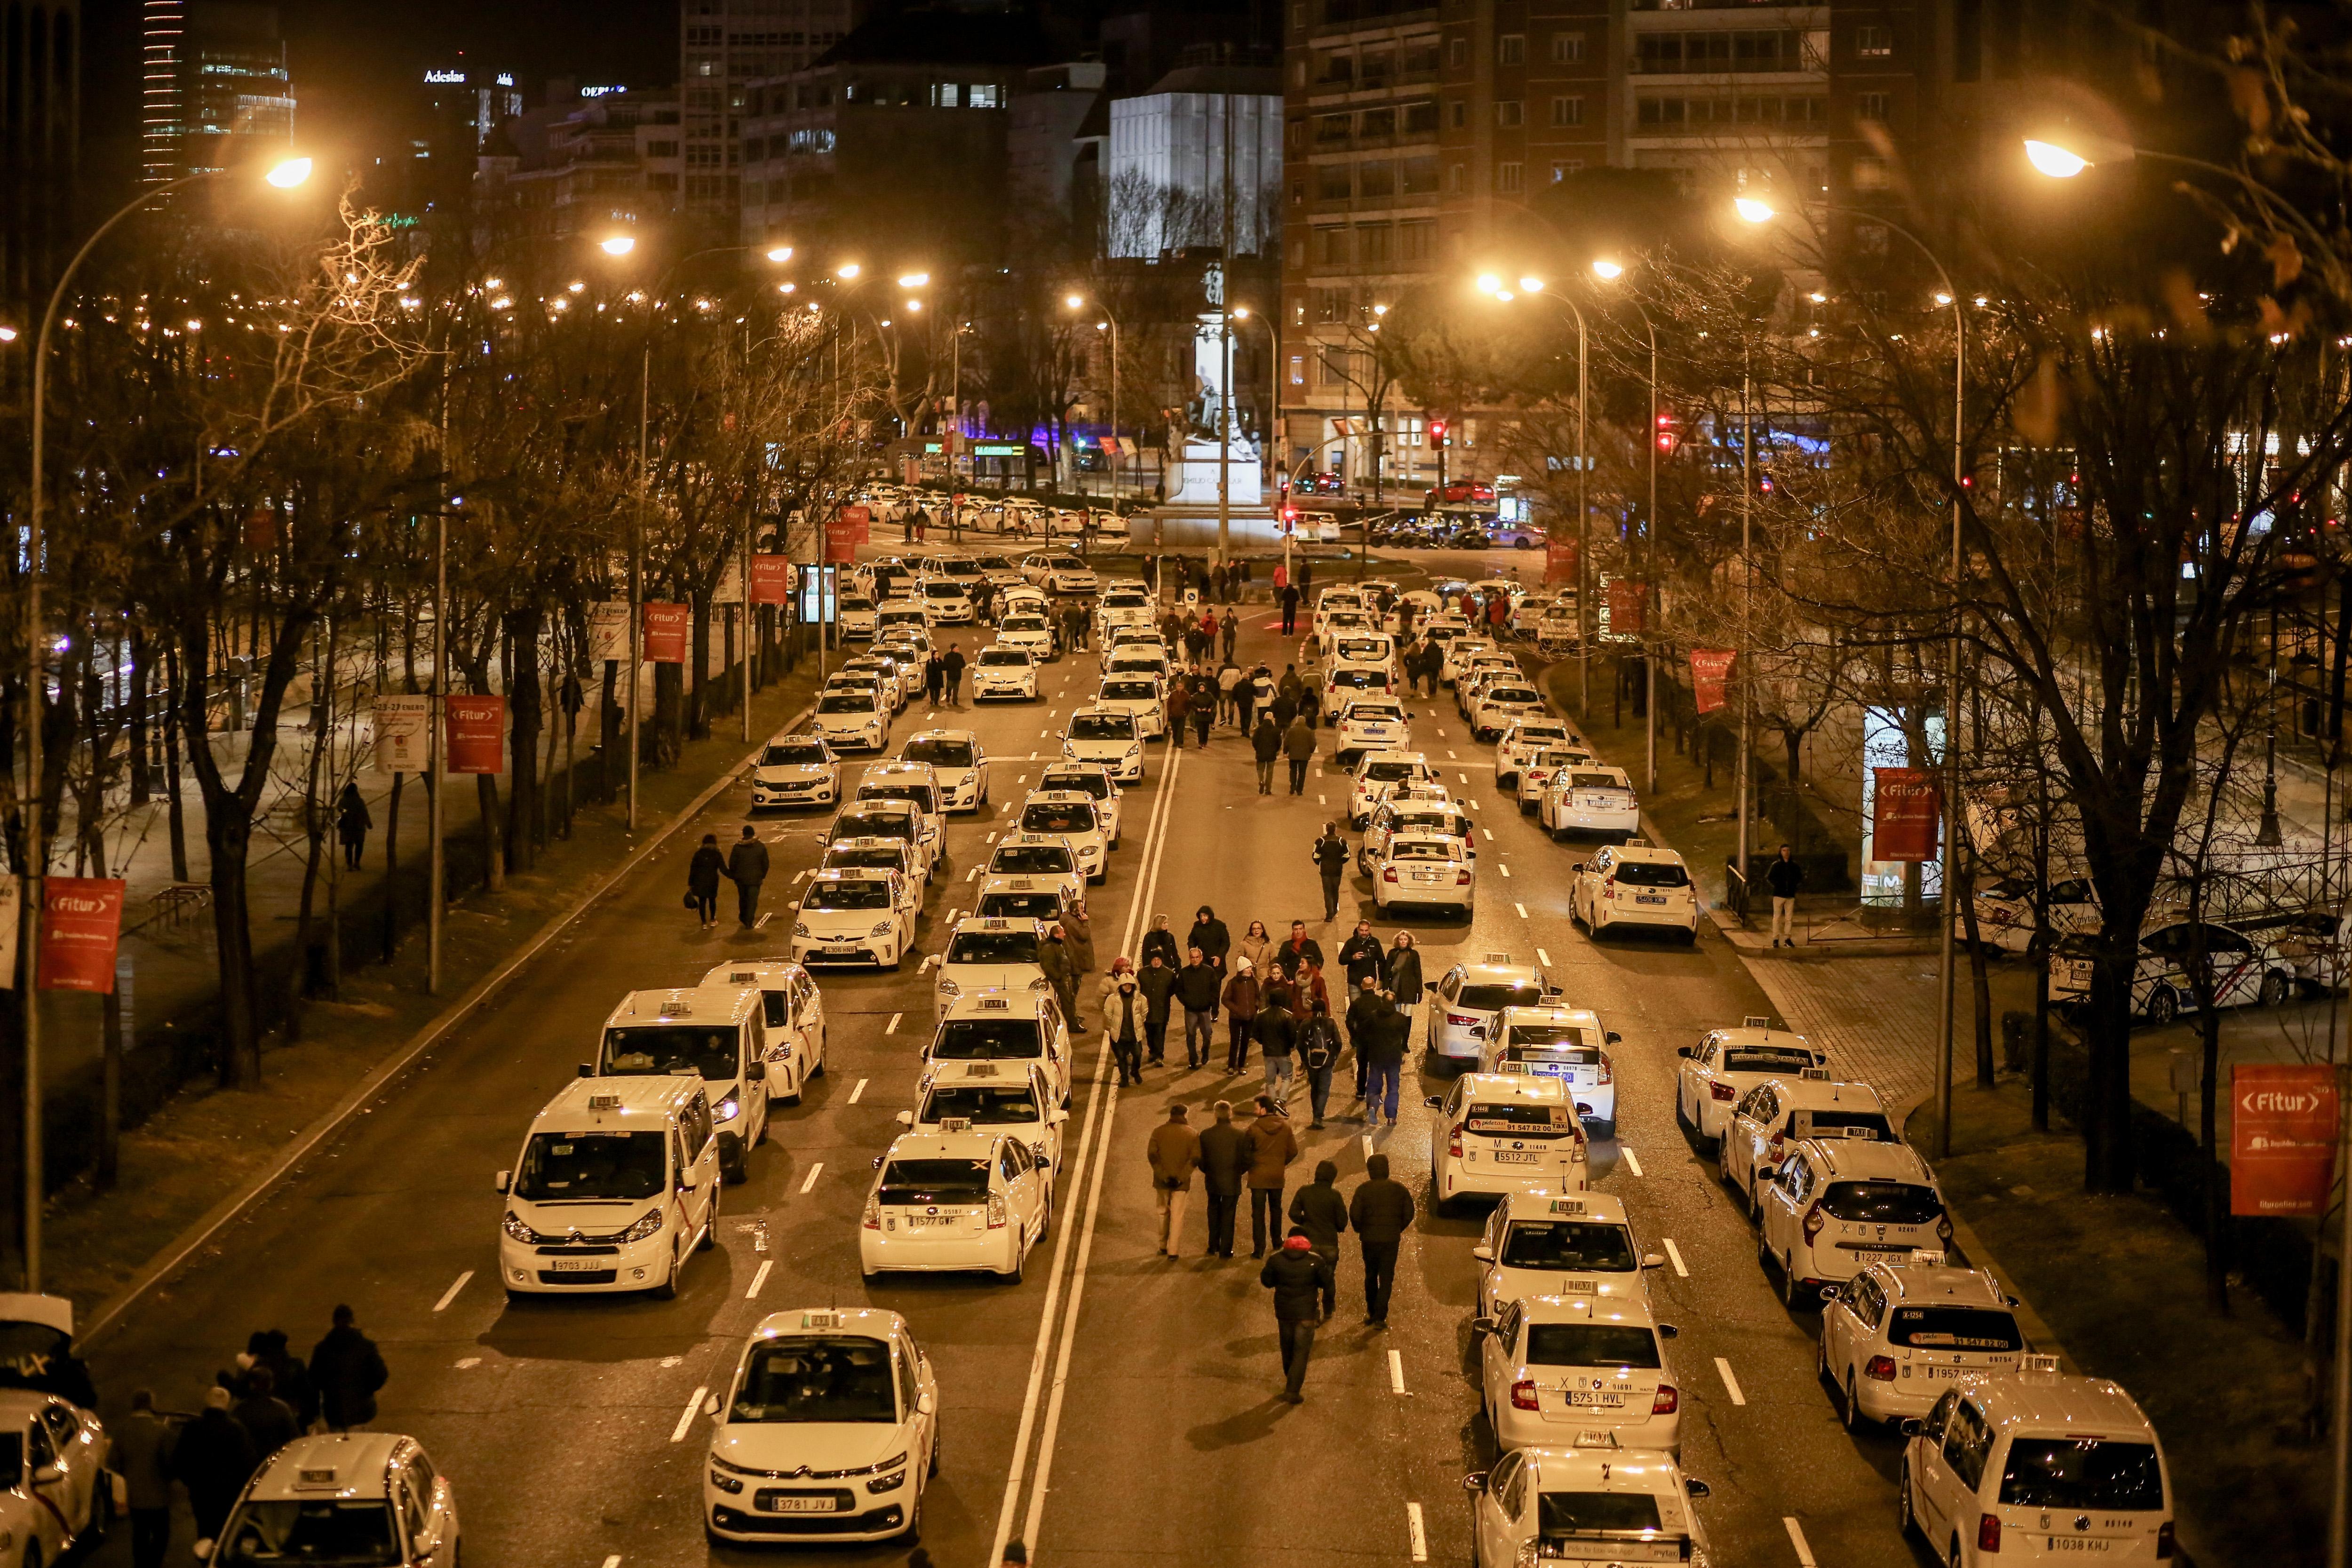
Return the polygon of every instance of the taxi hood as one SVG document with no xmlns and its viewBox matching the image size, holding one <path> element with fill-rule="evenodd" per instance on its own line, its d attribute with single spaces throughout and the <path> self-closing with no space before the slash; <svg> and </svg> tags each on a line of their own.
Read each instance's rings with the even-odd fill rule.
<svg viewBox="0 0 2352 1568">
<path fill-rule="evenodd" d="M 713 1456 L 747 1469 L 777 1472 L 780 1479 L 792 1479 L 804 1468 L 811 1472 L 852 1470 L 870 1467 L 902 1451 L 908 1435 L 900 1422 L 847 1423 L 726 1422 L 714 1426 L 710 1447 Z"/>
</svg>

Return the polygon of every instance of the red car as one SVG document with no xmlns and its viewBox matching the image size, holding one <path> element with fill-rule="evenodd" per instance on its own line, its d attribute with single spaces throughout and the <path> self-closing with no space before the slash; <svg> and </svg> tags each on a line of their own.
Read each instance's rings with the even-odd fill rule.
<svg viewBox="0 0 2352 1568">
<path fill-rule="evenodd" d="M 1496 498 L 1493 486 L 1466 482 L 1457 482 L 1427 490 L 1426 505 L 1493 503 Z"/>
</svg>

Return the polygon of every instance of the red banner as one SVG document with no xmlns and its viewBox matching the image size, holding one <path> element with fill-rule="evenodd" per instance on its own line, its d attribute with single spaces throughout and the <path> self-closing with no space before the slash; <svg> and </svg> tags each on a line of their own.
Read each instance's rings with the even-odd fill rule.
<svg viewBox="0 0 2352 1568">
<path fill-rule="evenodd" d="M 2333 1179 L 2333 1162 L 2337 1137 L 2338 1092 L 2333 1066 L 2291 1064 L 2238 1064 L 2231 1067 L 2232 1125 L 2231 1157 L 2231 1214 L 2239 1215 L 2319 1215 L 2326 1210 Z"/>
<path fill-rule="evenodd" d="M 839 515 L 842 521 L 853 528 L 855 542 L 861 544 L 868 542 L 871 515 L 869 508 L 862 504 L 841 507 Z"/>
<path fill-rule="evenodd" d="M 1578 581 L 1578 542 L 1573 539 L 1552 538 L 1547 541 L 1545 582 L 1548 585 Z"/>
<path fill-rule="evenodd" d="M 503 738 L 506 700 L 499 695 L 453 694 L 445 697 L 446 773 L 503 773 Z"/>
<path fill-rule="evenodd" d="M 54 877 L 46 879 L 37 982 L 40 989 L 110 994 L 115 989 L 115 972 L 124 888 L 121 879 Z"/>
<path fill-rule="evenodd" d="M 1877 861 L 1927 862 L 1937 858 L 1940 813 L 1940 784 L 1933 770 L 1908 768 L 1874 768 L 1871 858 Z"/>
<path fill-rule="evenodd" d="M 1639 637 L 1645 631 L 1647 584 L 1622 579 L 1612 580 L 1609 588 L 1609 606 L 1612 636 Z"/>
<path fill-rule="evenodd" d="M 1736 650 L 1697 648 L 1691 651 L 1690 659 L 1696 711 L 1702 715 L 1722 709 L 1726 704 L 1726 686 L 1737 655 Z"/>
<path fill-rule="evenodd" d="M 790 603 L 793 579 L 793 564 L 788 557 L 781 555 L 756 554 L 751 557 L 749 596 L 751 605 L 784 605 Z"/>
<path fill-rule="evenodd" d="M 688 640 L 690 628 L 690 606 L 683 604 L 648 602 L 644 605 L 644 658 L 646 662 L 682 664 L 688 660 Z"/>
<path fill-rule="evenodd" d="M 855 561 L 856 546 L 860 542 L 858 528 L 845 518 L 836 518 L 826 521 L 824 527 L 824 561 L 828 563 L 847 563 Z"/>
</svg>

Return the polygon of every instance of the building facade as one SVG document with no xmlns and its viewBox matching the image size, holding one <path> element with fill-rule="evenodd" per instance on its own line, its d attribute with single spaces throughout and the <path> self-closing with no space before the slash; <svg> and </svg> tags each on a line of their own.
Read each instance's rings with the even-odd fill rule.
<svg viewBox="0 0 2352 1568">
<path fill-rule="evenodd" d="M 1280 222 L 1283 166 L 1283 106 L 1277 71 L 1230 65 L 1180 68 L 1141 95 L 1112 101 L 1104 167 L 1105 204 L 1104 250 L 1111 258 L 1154 258 L 1181 249 L 1222 245 L 1230 200 L 1233 253 L 1260 256 L 1270 248 Z"/>
<path fill-rule="evenodd" d="M 148 184 L 163 183 L 191 174 L 224 170 L 248 147 L 290 147 L 294 133 L 295 104 L 277 7 L 235 0 L 144 0 L 142 178 Z"/>
<path fill-rule="evenodd" d="M 27 5 L 10 7 L 5 30 L 0 30 L 0 321 L 20 329 L 30 318 L 29 307 L 68 258 L 72 238 L 79 134 L 82 51 L 79 0 L 35 0 Z"/>
<path fill-rule="evenodd" d="M 684 169 L 680 209 L 717 234 L 734 231 L 741 218 L 745 119 L 754 103 L 752 87 L 804 68 L 850 34 L 864 8 L 856 0 L 685 0 L 681 6 L 680 126 Z"/>
<path fill-rule="evenodd" d="M 674 93 L 620 90 L 542 107 L 494 127 L 478 161 L 478 245 L 512 238 L 562 245 L 664 220 L 677 211 L 683 169 L 679 100 Z"/>
</svg>

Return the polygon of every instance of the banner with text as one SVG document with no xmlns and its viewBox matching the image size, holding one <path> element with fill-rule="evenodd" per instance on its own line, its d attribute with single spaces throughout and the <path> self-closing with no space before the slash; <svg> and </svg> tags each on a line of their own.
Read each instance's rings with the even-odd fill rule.
<svg viewBox="0 0 2352 1568">
<path fill-rule="evenodd" d="M 114 991 L 124 882 L 116 879 L 48 877 L 45 881 L 37 984 L 43 990 L 70 990 L 106 994 Z"/>
<path fill-rule="evenodd" d="M 1940 784 L 1935 773 L 1929 769 L 1874 767 L 1871 858 L 1877 861 L 1927 862 L 1937 858 L 1940 814 Z"/>
<path fill-rule="evenodd" d="M 793 562 L 784 555 L 757 554 L 751 559 L 751 602 L 754 605 L 785 605 L 791 601 L 793 583 Z"/>
<path fill-rule="evenodd" d="M 857 530 L 843 517 L 827 520 L 824 525 L 824 562 L 835 564 L 848 563 L 855 561 L 857 542 Z"/>
<path fill-rule="evenodd" d="M 499 695 L 453 694 L 444 698 L 446 714 L 445 742 L 447 759 L 446 773 L 503 773 L 503 742 L 505 699 Z"/>
<path fill-rule="evenodd" d="M 853 528 L 855 542 L 862 545 L 869 542 L 871 510 L 865 505 L 852 505 L 840 508 L 840 519 Z"/>
<path fill-rule="evenodd" d="M 431 699 L 428 695 L 388 694 L 373 698 L 373 771 L 380 773 L 424 773 L 429 767 Z"/>
<path fill-rule="evenodd" d="M 591 602 L 587 620 L 592 658 L 599 662 L 625 663 L 629 657 L 630 606 L 626 601 Z"/>
<path fill-rule="evenodd" d="M 691 617 L 689 605 L 649 602 L 644 605 L 644 657 L 646 662 L 681 664 L 687 662 Z"/>
<path fill-rule="evenodd" d="M 2327 1207 L 2338 1129 L 2338 1092 L 2335 1068 L 2326 1064 L 2239 1064 L 2231 1066 L 2232 1123 L 2230 1175 L 2231 1214 L 2238 1215 L 2289 1216 L 2322 1215 Z"/>
<path fill-rule="evenodd" d="M 1620 578 L 1611 581 L 1608 596 L 1611 635 L 1618 637 L 1641 637 L 1645 630 L 1647 584 Z"/>
<path fill-rule="evenodd" d="M 1578 579 L 1578 542 L 1573 539 L 1551 538 L 1547 541 L 1545 582 L 1548 585 L 1566 583 L 1574 584 Z"/>
<path fill-rule="evenodd" d="M 1702 715 L 1725 708 L 1727 679 L 1737 657 L 1737 650 L 1696 648 L 1690 655 L 1696 710 Z"/>
</svg>

